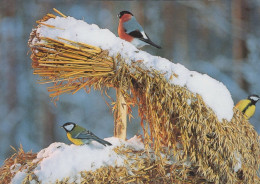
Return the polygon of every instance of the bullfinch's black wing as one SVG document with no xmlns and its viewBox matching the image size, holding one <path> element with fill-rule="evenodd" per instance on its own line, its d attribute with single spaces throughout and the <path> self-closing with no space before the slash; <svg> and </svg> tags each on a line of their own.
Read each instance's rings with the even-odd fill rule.
<svg viewBox="0 0 260 184">
<path fill-rule="evenodd" d="M 152 42 L 150 38 L 148 36 L 144 31 L 142 27 L 137 21 L 134 16 L 131 19 L 126 22 L 123 23 L 123 27 L 124 27 L 126 33 L 135 38 L 140 39 L 140 40 L 145 42 L 159 49 L 161 49 L 161 47 Z"/>
</svg>

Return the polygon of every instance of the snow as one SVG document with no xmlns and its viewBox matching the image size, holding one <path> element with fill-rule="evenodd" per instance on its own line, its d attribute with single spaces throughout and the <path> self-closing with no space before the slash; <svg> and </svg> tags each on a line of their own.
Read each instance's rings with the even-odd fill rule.
<svg viewBox="0 0 260 184">
<path fill-rule="evenodd" d="M 61 180 L 65 178 L 70 177 L 69 183 L 70 182 L 78 181 L 76 182 L 80 184 L 80 171 L 94 171 L 99 168 L 109 166 L 123 166 L 126 159 L 123 155 L 118 155 L 113 149 L 118 146 L 128 147 L 137 151 L 144 150 L 144 146 L 140 139 L 136 136 L 126 141 L 113 137 L 105 139 L 111 143 L 112 143 L 112 146 L 104 146 L 98 143 L 94 142 L 91 144 L 79 146 L 73 144 L 69 145 L 64 144 L 59 142 L 53 143 L 48 147 L 40 151 L 37 155 L 37 158 L 33 162 L 39 162 L 37 167 L 33 171 L 39 180 L 42 184 L 53 183 L 57 180 Z M 21 172 L 19 171 L 14 177 L 12 181 L 13 184 L 20 184 L 26 175 L 25 172 Z"/>
<path fill-rule="evenodd" d="M 197 93 L 201 95 L 205 103 L 213 109 L 214 109 L 216 115 L 217 115 L 218 119 L 223 119 L 231 114 L 230 120 L 233 116 L 233 109 L 229 107 L 233 107 L 234 104 L 232 99 L 230 93 L 226 93 L 228 92 L 228 90 L 224 84 L 215 80 L 207 75 L 198 73 L 197 72 L 193 72 L 190 76 L 190 77 L 186 85 L 187 85 L 188 89 L 194 93 Z"/>
<path fill-rule="evenodd" d="M 27 174 L 25 170 L 23 171 L 18 171 L 11 181 L 11 184 L 19 184 L 23 183 L 23 181 Z"/>
<path fill-rule="evenodd" d="M 57 27 L 57 29 L 46 27 L 48 26 L 42 26 L 36 30 L 40 36 L 56 39 L 59 37 L 75 41 L 82 42 L 95 46 L 97 46 L 104 50 L 109 50 L 109 54 L 113 57 L 120 53 L 126 60 L 127 64 L 131 65 L 133 61 L 143 60 L 143 62 L 139 66 L 146 70 L 152 70 L 154 69 L 165 75 L 165 77 L 171 84 L 185 87 L 195 94 L 199 94 L 203 99 L 208 107 L 210 107 L 215 113 L 219 121 L 225 119 L 229 121 L 232 120 L 234 103 L 232 99 L 229 91 L 224 84 L 208 76 L 208 75 L 189 70 L 179 63 L 175 64 L 164 58 L 157 56 L 150 55 L 149 53 L 139 50 L 130 43 L 123 40 L 117 37 L 107 29 L 100 29 L 96 24 L 89 24 L 81 20 L 77 20 L 72 17 L 62 18 L 64 17 L 56 17 L 48 20 L 44 23 Z M 35 43 L 39 41 L 36 37 L 32 43 Z M 177 73 L 177 77 L 172 75 Z"/>
<path fill-rule="evenodd" d="M 242 158 L 242 157 L 240 153 L 238 152 L 234 152 L 234 160 L 235 158 L 237 162 L 235 166 L 234 167 L 234 171 L 236 172 L 240 169 L 242 168 L 242 160 L 241 162 Z"/>
</svg>

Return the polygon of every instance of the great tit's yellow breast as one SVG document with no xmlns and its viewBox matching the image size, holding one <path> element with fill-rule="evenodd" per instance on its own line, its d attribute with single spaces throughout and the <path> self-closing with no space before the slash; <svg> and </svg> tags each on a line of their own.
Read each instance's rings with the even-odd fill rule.
<svg viewBox="0 0 260 184">
<path fill-rule="evenodd" d="M 241 112 L 247 107 L 250 102 L 250 100 L 246 99 L 242 100 L 241 100 L 236 104 L 236 108 L 238 108 Z"/>
<path fill-rule="evenodd" d="M 70 141 L 74 144 L 76 145 L 80 145 L 84 144 L 81 139 L 76 139 L 72 138 L 71 134 L 68 132 L 67 131 L 67 136 Z"/>
<path fill-rule="evenodd" d="M 236 106 L 236 108 L 238 108 L 242 113 L 243 111 L 246 119 L 250 119 L 253 115 L 255 112 L 255 105 L 252 105 L 252 103 L 249 107 L 248 105 L 252 102 L 248 99 L 244 99 L 244 100 L 239 101 Z"/>
<path fill-rule="evenodd" d="M 249 106 L 247 110 L 246 110 L 244 114 L 245 114 L 247 119 L 249 119 L 254 115 L 255 111 L 255 105 L 250 105 L 252 106 Z"/>
</svg>

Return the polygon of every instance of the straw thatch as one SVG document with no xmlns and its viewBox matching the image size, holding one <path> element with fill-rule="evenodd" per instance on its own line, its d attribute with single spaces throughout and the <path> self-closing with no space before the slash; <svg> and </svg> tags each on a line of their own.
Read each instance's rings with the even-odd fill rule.
<svg viewBox="0 0 260 184">
<path fill-rule="evenodd" d="M 140 61 L 133 61 L 131 65 L 126 64 L 124 58 L 121 57 L 119 52 L 117 57 L 113 58 L 108 55 L 108 51 L 104 51 L 99 48 L 83 43 L 66 40 L 62 38 L 53 39 L 45 37 L 39 37 L 34 30 L 31 34 L 29 43 L 32 53 L 31 57 L 33 61 L 32 65 L 34 73 L 42 77 L 42 83 L 50 83 L 54 85 L 48 88 L 51 97 L 57 97 L 64 93 L 74 93 L 81 89 L 85 89 L 88 93 L 91 87 L 106 92 L 107 87 L 114 87 L 122 89 L 122 93 L 125 98 L 128 109 L 134 104 L 138 105 L 139 113 L 144 131 L 144 141 L 147 149 L 152 148 L 158 156 L 159 168 L 165 169 L 164 174 L 168 173 L 161 155 L 163 149 L 168 148 L 178 160 L 179 163 L 184 165 L 188 160 L 193 168 L 197 168 L 195 174 L 197 176 L 204 177 L 208 182 L 223 183 L 257 183 L 259 180 L 257 173 L 260 161 L 259 157 L 260 155 L 259 137 L 251 124 L 245 119 L 241 113 L 234 109 L 234 116 L 230 122 L 227 121 L 219 122 L 215 114 L 210 108 L 206 106 L 202 98 L 198 95 L 192 93 L 184 87 L 170 85 L 163 75 L 155 70 L 145 70 Z M 38 27 L 45 26 L 55 29 L 54 26 L 45 24 L 44 21 L 54 17 L 52 14 L 49 14 L 39 21 Z M 91 174 L 98 177 L 101 173 L 106 172 L 118 173 L 116 168 L 107 168 L 96 171 L 96 174 Z M 181 177 L 185 179 L 189 176 L 184 168 Z M 233 169 L 238 166 L 241 161 L 242 167 L 237 172 Z M 41 44 L 32 41 L 33 39 L 44 40 Z M 147 176 L 151 180 L 158 176 L 156 174 Z M 151 132 L 148 132 L 148 125 Z"/>
</svg>

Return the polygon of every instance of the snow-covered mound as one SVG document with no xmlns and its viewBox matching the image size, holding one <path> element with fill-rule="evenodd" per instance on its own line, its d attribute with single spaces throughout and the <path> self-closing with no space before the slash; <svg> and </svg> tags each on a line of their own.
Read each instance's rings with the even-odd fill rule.
<svg viewBox="0 0 260 184">
<path fill-rule="evenodd" d="M 181 64 L 175 64 L 164 58 L 151 55 L 146 52 L 139 50 L 129 43 L 117 37 L 107 29 L 100 29 L 97 25 L 93 24 L 90 25 L 82 20 L 77 20 L 72 17 L 58 17 L 54 18 L 51 18 L 44 23 L 57 27 L 55 28 L 44 26 L 37 28 L 37 34 L 42 37 L 49 37 L 55 39 L 59 37 L 71 40 L 73 41 L 86 43 L 95 46 L 99 47 L 104 50 L 109 50 L 110 56 L 116 56 L 119 52 L 129 65 L 134 61 L 142 61 L 141 67 L 146 70 L 152 70 L 154 69 L 165 75 L 165 77 L 171 84 L 186 87 L 192 92 L 201 96 L 208 107 L 209 107 L 214 111 L 220 122 L 223 118 L 229 121 L 233 118 L 233 111 L 234 103 L 226 86 L 205 74 L 202 74 L 194 71 L 190 71 Z M 40 41 L 36 38 L 31 42 L 34 44 Z"/>
<path fill-rule="evenodd" d="M 37 166 L 33 171 L 34 173 L 42 184 L 53 183 L 57 180 L 61 180 L 69 177 L 72 181 L 69 182 L 77 181 L 77 183 L 80 183 L 80 171 L 94 171 L 99 168 L 109 166 L 123 166 L 124 162 L 127 158 L 125 156 L 117 154 L 114 150 L 115 147 L 120 146 L 128 147 L 132 149 L 137 151 L 144 150 L 144 146 L 140 139 L 136 136 L 126 141 L 113 137 L 105 139 L 111 143 L 112 143 L 112 146 L 104 146 L 96 142 L 86 145 L 78 146 L 73 144 L 69 145 L 64 144 L 59 142 L 53 143 L 48 147 L 40 151 L 37 155 L 37 158 L 33 162 L 39 162 Z M 21 184 L 23 180 L 26 176 L 26 170 L 15 173 L 17 174 L 12 178 L 12 184 Z"/>
</svg>

